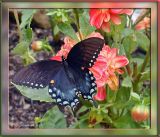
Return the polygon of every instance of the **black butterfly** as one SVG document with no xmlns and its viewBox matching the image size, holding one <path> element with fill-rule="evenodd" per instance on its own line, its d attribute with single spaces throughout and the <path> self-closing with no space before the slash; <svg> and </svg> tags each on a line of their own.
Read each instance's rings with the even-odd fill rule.
<svg viewBox="0 0 160 137">
<path fill-rule="evenodd" d="M 26 67 L 21 70 L 15 75 L 13 79 L 13 83 L 24 86 L 35 88 L 43 88 L 47 86 L 49 86 L 48 91 L 51 97 L 56 100 L 57 104 L 65 106 L 69 105 L 72 109 L 74 111 L 77 106 L 79 102 L 79 96 L 81 96 L 85 99 L 91 101 L 94 105 L 93 95 L 96 91 L 96 87 L 95 79 L 92 73 L 88 68 L 92 67 L 98 56 L 98 55 L 102 49 L 104 44 L 104 40 L 99 38 L 93 37 L 84 40 L 76 44 L 71 50 L 68 55 L 67 59 L 65 59 L 62 55 L 62 62 L 54 60 L 45 60 L 34 63 Z"/>
</svg>

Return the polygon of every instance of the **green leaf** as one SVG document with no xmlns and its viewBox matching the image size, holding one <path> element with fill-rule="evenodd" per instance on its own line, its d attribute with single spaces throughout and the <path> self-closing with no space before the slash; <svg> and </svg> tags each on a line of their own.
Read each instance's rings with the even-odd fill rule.
<svg viewBox="0 0 160 137">
<path fill-rule="evenodd" d="M 130 77 L 128 75 L 127 78 L 126 76 L 122 82 L 122 86 L 125 87 L 132 87 L 132 82 Z"/>
<path fill-rule="evenodd" d="M 138 94 L 135 92 L 131 92 L 131 100 L 138 102 L 140 102 L 140 98 L 139 94 Z"/>
<path fill-rule="evenodd" d="M 58 27 L 61 32 L 68 36 L 77 41 L 79 41 L 75 32 L 71 25 L 67 23 L 61 23 L 57 24 Z"/>
<path fill-rule="evenodd" d="M 119 55 L 125 55 L 126 57 L 126 53 L 123 45 L 121 44 L 119 44 Z"/>
<path fill-rule="evenodd" d="M 117 91 L 116 102 L 120 105 L 125 103 L 130 99 L 130 95 L 131 89 L 127 87 L 122 87 Z"/>
<path fill-rule="evenodd" d="M 113 22 L 112 24 L 113 24 L 115 28 L 115 32 L 121 32 L 124 28 L 126 25 L 127 20 L 126 15 L 121 15 L 120 19 L 121 17 L 121 24 L 117 25 L 116 26 Z M 115 34 L 116 36 L 116 33 Z"/>
<path fill-rule="evenodd" d="M 123 38 L 129 36 L 135 32 L 133 30 L 129 28 L 124 28 L 126 29 L 123 29 L 121 33 L 122 37 Z"/>
<path fill-rule="evenodd" d="M 129 55 L 134 51 L 136 50 L 137 46 L 137 44 L 135 40 L 134 41 L 134 36 L 132 35 L 130 36 L 128 36 L 124 38 L 122 43 L 124 48 L 127 55 Z"/>
<path fill-rule="evenodd" d="M 127 113 L 127 114 L 121 117 L 114 121 L 114 126 L 117 128 L 139 128 L 140 127 L 139 124 L 138 124 L 132 120 L 130 113 Z"/>
<path fill-rule="evenodd" d="M 12 83 L 20 92 L 21 94 L 31 99 L 32 100 L 36 100 L 48 102 L 53 102 L 53 100 L 50 96 L 48 92 L 48 87 L 47 87 L 43 89 L 35 89 L 29 88 L 22 86 L 17 85 L 13 83 Z"/>
<path fill-rule="evenodd" d="M 54 28 L 54 35 L 58 34 L 59 33 L 59 29 L 57 25 L 55 25 Z"/>
<path fill-rule="evenodd" d="M 23 40 L 28 42 L 29 44 L 31 42 L 33 37 L 33 33 L 32 28 L 25 28 L 27 29 L 23 29 L 22 32 L 23 36 Z M 29 45 L 28 44 L 28 46 L 29 46 Z"/>
<path fill-rule="evenodd" d="M 148 70 L 142 73 L 141 74 L 140 82 L 141 81 L 150 80 L 150 70 Z"/>
<path fill-rule="evenodd" d="M 150 105 L 151 101 L 150 97 L 144 97 L 142 102 L 143 102 L 144 105 Z"/>
<path fill-rule="evenodd" d="M 147 36 L 143 33 L 138 31 L 136 31 L 135 34 L 137 41 L 138 45 L 142 48 L 147 51 L 149 47 L 150 43 L 150 41 Z"/>
<path fill-rule="evenodd" d="M 62 128 L 66 128 L 67 126 L 66 121 L 64 117 L 64 114 L 61 112 L 59 110 L 57 106 L 54 107 L 47 111 L 41 120 L 39 127 L 40 128 L 50 128 L 48 129 L 53 128 L 58 128 L 56 129 Z"/>
<path fill-rule="evenodd" d="M 32 18 L 34 14 L 36 11 L 35 9 L 24 9 L 23 11 L 22 9 L 22 14 L 20 27 L 21 29 L 25 27 L 27 24 L 29 27 L 32 20 Z"/>
<path fill-rule="evenodd" d="M 28 43 L 29 42 L 23 41 L 19 43 L 18 43 L 14 49 L 13 48 L 12 53 L 18 55 L 23 56 L 28 50 L 28 46 L 29 48 Z"/>
<path fill-rule="evenodd" d="M 79 18 L 80 31 L 81 31 L 85 39 L 85 37 L 86 37 L 94 31 L 95 31 L 96 28 L 90 25 L 89 23 L 89 19 L 86 17 L 87 15 L 82 14 Z"/>
</svg>

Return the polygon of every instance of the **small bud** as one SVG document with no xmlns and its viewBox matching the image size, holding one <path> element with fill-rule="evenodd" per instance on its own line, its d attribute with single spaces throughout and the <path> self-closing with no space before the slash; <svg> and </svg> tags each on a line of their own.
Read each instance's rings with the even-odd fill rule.
<svg viewBox="0 0 160 137">
<path fill-rule="evenodd" d="M 38 51 L 42 50 L 42 43 L 43 45 L 42 41 L 33 41 L 31 45 L 32 50 L 34 51 Z"/>
<path fill-rule="evenodd" d="M 133 107 L 131 111 L 131 115 L 133 120 L 136 122 L 141 122 L 147 120 L 149 116 L 149 110 L 147 106 L 141 105 L 137 105 Z"/>
</svg>

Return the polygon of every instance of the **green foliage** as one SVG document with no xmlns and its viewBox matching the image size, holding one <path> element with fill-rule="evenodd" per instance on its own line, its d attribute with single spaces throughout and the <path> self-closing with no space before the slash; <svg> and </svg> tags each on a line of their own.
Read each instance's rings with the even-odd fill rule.
<svg viewBox="0 0 160 137">
<path fill-rule="evenodd" d="M 23 59 L 24 65 L 27 65 L 32 63 L 35 62 L 34 56 L 33 58 L 31 51 L 30 53 L 29 48 L 29 46 L 31 42 L 33 37 L 33 33 L 31 28 L 26 28 L 28 29 L 23 28 L 21 34 L 22 32 L 22 39 L 16 46 L 12 51 L 12 53 L 18 55 Z"/>
<path fill-rule="evenodd" d="M 56 105 L 55 107 L 54 107 L 47 111 L 43 117 L 40 121 L 39 128 L 44 128 L 48 129 L 52 128 L 56 129 L 55 128 L 59 129 L 60 128 L 66 128 L 67 126 L 66 121 L 64 117 L 64 113 L 63 115 L 62 112 L 61 113 Z"/>
<path fill-rule="evenodd" d="M 35 9 L 23 9 L 25 10 L 21 10 L 21 12 L 22 14 L 20 27 L 21 29 L 27 26 L 30 27 L 31 22 L 34 14 L 36 11 Z"/>
<path fill-rule="evenodd" d="M 126 76 L 122 82 L 122 86 L 125 87 L 132 87 L 132 82 L 130 77 L 128 75 L 127 78 Z"/>
<path fill-rule="evenodd" d="M 131 115 L 130 117 L 130 113 L 127 113 L 127 114 L 119 118 L 114 121 L 114 126 L 117 128 L 140 128 L 139 124 L 138 124 L 132 120 Z"/>
<path fill-rule="evenodd" d="M 69 18 L 68 13 L 72 11 L 71 9 L 51 9 L 47 11 L 49 12 L 45 15 L 47 15 L 53 17 L 54 20 L 60 22 L 68 22 L 69 20 Z"/>
<path fill-rule="evenodd" d="M 53 100 L 50 96 L 48 92 L 48 87 L 47 87 L 43 89 L 37 89 L 29 88 L 22 86 L 17 85 L 13 83 L 12 83 L 20 92 L 21 94 L 31 99 L 32 100 L 36 100 L 48 102 L 53 102 Z"/>
<path fill-rule="evenodd" d="M 61 23 L 57 24 L 58 27 L 61 32 L 68 36 L 77 41 L 79 41 L 75 32 L 71 25 L 67 23 Z"/>
<path fill-rule="evenodd" d="M 28 51 L 28 46 L 27 48 L 28 44 L 27 46 L 28 42 L 24 41 L 22 42 L 17 44 L 16 46 L 12 51 L 12 53 L 22 56 Z"/>
<path fill-rule="evenodd" d="M 135 31 L 135 34 L 138 45 L 142 48 L 147 51 L 147 49 L 148 49 L 150 45 L 150 41 L 147 36 L 143 33 L 138 31 Z"/>
<path fill-rule="evenodd" d="M 80 14 L 79 20 L 80 28 L 81 34 L 82 32 L 84 39 L 86 37 L 94 31 L 95 31 L 96 28 L 90 25 L 89 22 L 89 18 L 85 17 L 88 15 L 85 14 L 84 16 L 84 12 L 81 16 Z"/>
</svg>

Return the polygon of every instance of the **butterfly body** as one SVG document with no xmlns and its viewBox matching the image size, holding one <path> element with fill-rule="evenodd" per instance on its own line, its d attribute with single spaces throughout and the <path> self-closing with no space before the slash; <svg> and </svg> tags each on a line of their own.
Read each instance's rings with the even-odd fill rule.
<svg viewBox="0 0 160 137">
<path fill-rule="evenodd" d="M 104 44 L 104 40 L 103 40 L 99 38 L 89 38 L 87 39 L 82 41 L 78 43 L 73 47 L 69 53 L 67 58 L 65 59 L 62 55 L 62 61 L 50 60 L 45 60 L 34 63 L 24 68 L 17 73 L 13 79 L 13 83 L 33 88 L 38 88 L 36 89 L 43 88 L 47 86 L 48 86 L 48 91 L 50 96 L 56 101 L 58 105 L 62 105 L 65 106 L 69 105 L 72 108 L 73 112 L 79 103 L 79 96 L 82 96 L 85 100 L 89 100 L 91 103 L 95 104 L 95 102 L 93 98 L 93 96 L 96 91 L 96 87 L 95 79 L 91 71 L 89 71 L 89 68 L 92 67 L 98 56 L 98 55 Z"/>
</svg>

